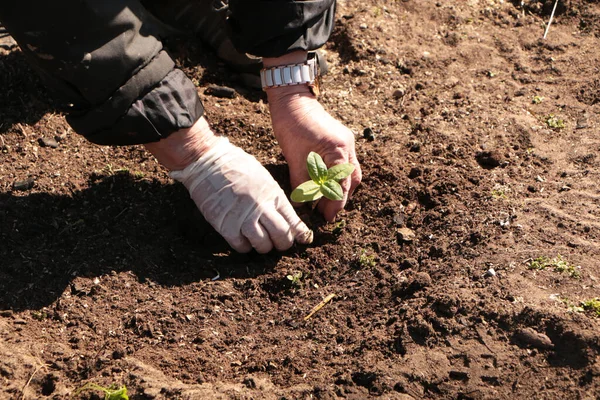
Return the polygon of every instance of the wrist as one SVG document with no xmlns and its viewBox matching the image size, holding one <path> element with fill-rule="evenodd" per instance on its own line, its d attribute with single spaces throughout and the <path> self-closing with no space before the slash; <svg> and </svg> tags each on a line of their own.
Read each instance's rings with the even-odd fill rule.
<svg viewBox="0 0 600 400">
<path fill-rule="evenodd" d="M 268 68 L 280 66 L 284 65 L 302 63 L 306 61 L 308 56 L 308 51 L 295 51 L 290 53 L 285 54 L 279 57 L 263 58 L 263 64 L 264 68 Z"/>
<path fill-rule="evenodd" d="M 201 157 L 207 151 L 213 147 L 217 142 L 218 138 L 212 131 L 205 118 L 201 117 L 193 126 L 174 132 L 167 137 L 157 142 L 148 143 L 144 145 L 147 150 L 154 155 L 161 164 L 170 170 L 181 170 Z"/>
<path fill-rule="evenodd" d="M 308 95 L 308 97 L 317 98 L 309 86 L 305 84 L 295 84 L 291 85 L 286 85 L 270 87 L 265 88 L 269 102 L 276 102 L 293 97 Z M 306 63 L 308 58 L 308 51 L 293 51 L 295 52 L 288 53 L 280 57 L 263 59 L 263 67 L 266 69 L 283 66 L 297 65 Z"/>
</svg>

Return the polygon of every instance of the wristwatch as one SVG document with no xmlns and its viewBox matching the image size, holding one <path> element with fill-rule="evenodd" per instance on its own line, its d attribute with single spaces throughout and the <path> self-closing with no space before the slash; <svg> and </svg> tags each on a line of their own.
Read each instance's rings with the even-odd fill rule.
<svg viewBox="0 0 600 400">
<path fill-rule="evenodd" d="M 318 96 L 320 92 L 320 71 L 317 52 L 309 52 L 307 59 L 304 63 L 285 65 L 268 68 L 263 68 L 260 73 L 262 89 L 265 90 L 277 87 L 297 85 L 307 85 L 315 96 Z"/>
</svg>

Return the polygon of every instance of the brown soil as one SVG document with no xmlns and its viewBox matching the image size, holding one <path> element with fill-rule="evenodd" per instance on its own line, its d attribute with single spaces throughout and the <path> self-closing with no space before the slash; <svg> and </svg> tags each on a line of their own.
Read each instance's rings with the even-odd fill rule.
<svg viewBox="0 0 600 400">
<path fill-rule="evenodd" d="M 600 318 L 580 307 L 582 301 L 600 297 L 600 167 L 598 129 L 600 121 L 600 2 L 588 0 L 562 0 L 546 41 L 541 39 L 554 1 L 520 1 L 482 0 L 415 1 L 410 0 L 339 1 L 336 31 L 326 49 L 330 68 L 324 82 L 323 105 L 357 133 L 357 152 L 364 169 L 364 181 L 338 222 L 327 225 L 319 215 L 306 213 L 316 233 L 314 244 L 281 254 L 238 255 L 201 219 L 182 186 L 174 184 L 162 167 L 140 147 L 96 147 L 74 134 L 9 37 L 1 40 L 0 61 L 0 399 L 61 399 L 88 381 L 127 386 L 131 399 L 422 399 L 594 399 L 600 397 Z M 183 67 L 197 82 L 214 129 L 258 157 L 288 190 L 287 169 L 271 133 L 268 110 L 261 92 L 243 90 L 229 70 L 193 41 L 181 40 L 168 45 Z M 532 259 L 560 257 L 575 271 L 530 270 Z M 224 100 L 204 93 L 214 83 L 238 88 L 238 97 Z M 327 295 L 335 293 L 335 298 L 306 322 L 302 318 Z M 41 138 L 60 137 L 57 148 L 41 146 Z M 549 128 L 547 120 L 551 114 L 564 122 L 564 128 Z M 286 275 L 302 272 L 301 284 L 294 286 Z M 367 127 L 374 133 L 374 141 L 362 136 Z M 101 398 L 88 391 L 77 398 Z M 21 190 L 14 183 L 32 178 Z"/>
</svg>

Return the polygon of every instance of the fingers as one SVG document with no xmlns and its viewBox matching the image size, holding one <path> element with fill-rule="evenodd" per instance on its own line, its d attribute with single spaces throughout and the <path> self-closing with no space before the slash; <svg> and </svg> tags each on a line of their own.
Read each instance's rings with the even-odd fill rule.
<svg viewBox="0 0 600 400">
<path fill-rule="evenodd" d="M 348 197 L 350 198 L 362 180 L 362 171 L 359 163 L 354 152 L 352 152 L 349 158 L 349 162 L 353 164 L 355 168 L 350 178 L 350 184 L 349 193 Z"/>
<path fill-rule="evenodd" d="M 278 208 L 274 207 L 266 210 L 261 214 L 258 220 L 248 220 L 242 224 L 241 229 L 242 240 L 236 236 L 237 243 L 229 239 L 228 241 L 236 251 L 243 252 L 247 252 L 254 248 L 259 254 L 265 254 L 271 251 L 274 247 L 279 251 L 285 251 L 292 247 L 295 240 L 302 244 L 308 244 L 312 242 L 313 234 L 311 230 L 302 222 L 288 202 L 284 200 L 283 205 Z"/>
<path fill-rule="evenodd" d="M 251 243 L 242 235 L 238 235 L 227 237 L 223 235 L 224 238 L 229 244 L 233 249 L 240 253 L 247 253 L 251 251 L 253 247 Z"/>
<path fill-rule="evenodd" d="M 270 252 L 273 248 L 273 243 L 271 239 L 273 233 L 269 229 L 265 229 L 258 220 L 251 220 L 243 223 L 241 227 L 241 233 L 258 253 L 263 254 Z"/>
<path fill-rule="evenodd" d="M 362 172 L 355 153 L 353 144 L 344 154 L 338 154 L 338 156 L 332 160 L 324 160 L 329 168 L 335 165 L 343 163 L 351 163 L 355 167 L 351 176 L 340 182 L 343 192 L 343 196 L 342 200 L 338 201 L 323 199 L 319 202 L 318 208 L 326 220 L 330 222 L 334 220 L 337 214 L 345 208 L 348 200 L 352 195 L 356 188 L 360 183 L 362 179 Z"/>
<path fill-rule="evenodd" d="M 291 228 L 289 224 L 275 209 L 271 209 L 264 212 L 260 218 L 260 222 L 265 228 L 275 248 L 280 251 L 288 250 L 294 244 L 294 237 L 292 234 Z"/>
<path fill-rule="evenodd" d="M 290 232 L 294 240 L 301 244 L 308 244 L 312 243 L 313 239 L 313 234 L 312 230 L 307 227 L 304 223 L 298 216 L 296 212 L 288 201 L 285 197 L 277 209 L 282 218 L 286 221 L 290 228 Z"/>
</svg>

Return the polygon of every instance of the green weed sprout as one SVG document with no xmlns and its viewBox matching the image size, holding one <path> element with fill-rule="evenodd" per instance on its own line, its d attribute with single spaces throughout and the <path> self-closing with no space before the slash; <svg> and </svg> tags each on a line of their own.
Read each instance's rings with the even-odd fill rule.
<svg viewBox="0 0 600 400">
<path fill-rule="evenodd" d="M 552 259 L 542 256 L 537 258 L 530 261 L 528 265 L 528 269 L 535 270 L 543 270 L 547 268 L 552 268 L 555 272 L 564 273 L 566 272 L 570 277 L 575 278 L 580 278 L 580 273 L 578 267 L 570 264 L 559 255 Z"/>
<path fill-rule="evenodd" d="M 290 281 L 292 285 L 297 287 L 301 287 L 302 285 L 301 279 L 303 278 L 303 274 L 301 271 L 297 271 L 296 273 L 290 274 L 286 276 L 289 281 Z"/>
<path fill-rule="evenodd" d="M 82 392 L 88 390 L 94 390 L 103 391 L 105 394 L 104 400 L 129 400 L 127 393 L 127 389 L 125 385 L 118 389 L 108 388 L 101 386 L 92 382 L 88 382 L 82 387 L 76 390 L 72 395 L 76 396 Z"/>
<path fill-rule="evenodd" d="M 600 317 L 600 298 L 595 298 L 582 302 L 582 307 L 584 310 L 593 312 L 598 316 Z"/>
<path fill-rule="evenodd" d="M 376 266 L 375 257 L 374 255 L 369 255 L 365 249 L 362 249 L 358 260 L 361 267 L 365 268 L 368 267 L 374 267 Z"/>
<path fill-rule="evenodd" d="M 554 129 L 561 129 L 565 128 L 565 124 L 563 120 L 560 118 L 552 114 L 548 114 L 550 115 L 546 116 L 545 121 L 548 127 Z"/>
<path fill-rule="evenodd" d="M 320 155 L 314 152 L 310 152 L 307 158 L 307 169 L 311 180 L 304 182 L 294 189 L 290 196 L 293 202 L 308 202 L 317 200 L 324 196 L 328 199 L 333 200 L 343 200 L 343 190 L 339 182 L 352 174 L 354 167 L 351 163 L 338 164 L 328 169 Z"/>
</svg>

